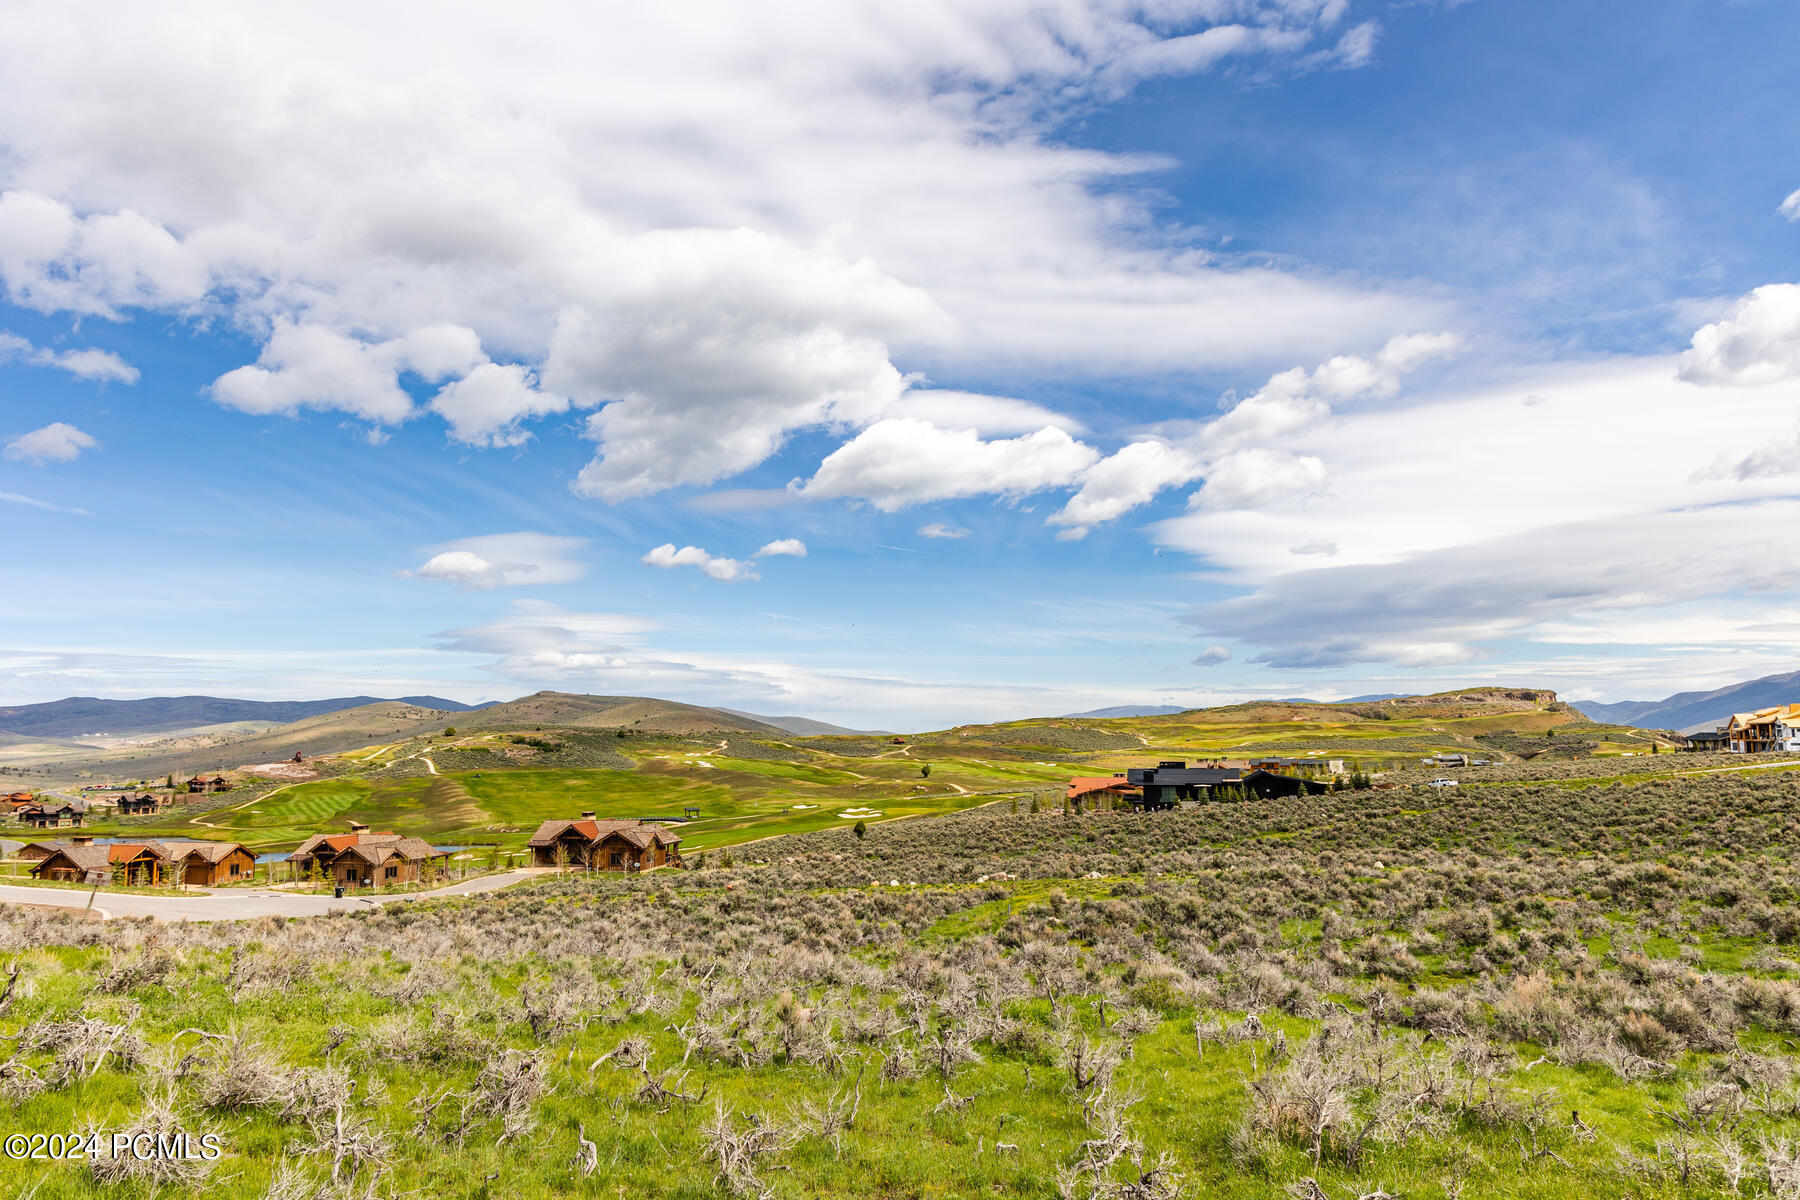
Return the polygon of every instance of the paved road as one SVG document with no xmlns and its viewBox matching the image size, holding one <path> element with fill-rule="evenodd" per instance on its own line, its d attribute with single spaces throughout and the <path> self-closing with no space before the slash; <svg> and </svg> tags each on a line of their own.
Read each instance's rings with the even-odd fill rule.
<svg viewBox="0 0 1800 1200">
<path fill-rule="evenodd" d="M 243 920 L 267 916 L 288 917 L 313 916 L 431 898 L 489 892 L 546 872 L 546 868 L 525 868 L 468 880 L 423 893 L 372 898 L 300 895 L 265 889 L 222 890 L 206 893 L 163 896 L 102 893 L 94 899 L 95 907 L 109 917 L 153 917 L 160 920 L 189 921 Z M 89 890 L 0 885 L 0 902 L 83 909 L 88 905 Z"/>
</svg>

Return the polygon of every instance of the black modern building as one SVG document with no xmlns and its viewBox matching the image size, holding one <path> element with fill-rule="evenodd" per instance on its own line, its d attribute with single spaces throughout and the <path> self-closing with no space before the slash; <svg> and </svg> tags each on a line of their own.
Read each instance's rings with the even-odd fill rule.
<svg viewBox="0 0 1800 1200">
<path fill-rule="evenodd" d="M 1239 783 L 1243 775 L 1239 769 L 1216 767 L 1189 767 L 1185 761 L 1163 761 L 1154 768 L 1132 768 L 1126 772 L 1127 782 L 1141 788 L 1143 795 L 1135 802 L 1147 809 L 1169 809 L 1184 801 L 1207 800 L 1216 786 Z"/>
<path fill-rule="evenodd" d="M 1153 768 L 1131 768 L 1126 773 L 1126 781 L 1142 790 L 1131 802 L 1147 810 L 1168 809 L 1184 802 L 1197 802 L 1214 798 L 1217 789 L 1228 788 L 1235 795 L 1249 794 L 1265 800 L 1272 797 L 1322 793 L 1329 790 L 1329 785 L 1314 780 L 1259 769 L 1245 772 L 1238 768 L 1220 767 L 1189 767 L 1185 761 L 1163 761 Z"/>
</svg>

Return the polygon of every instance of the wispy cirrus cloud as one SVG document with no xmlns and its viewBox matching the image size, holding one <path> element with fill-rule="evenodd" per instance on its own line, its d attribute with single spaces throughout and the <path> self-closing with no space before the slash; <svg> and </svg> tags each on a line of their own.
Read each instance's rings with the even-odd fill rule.
<svg viewBox="0 0 1800 1200">
<path fill-rule="evenodd" d="M 456 583 L 467 588 L 483 590 L 499 587 L 560 584 L 577 581 L 586 576 L 586 565 L 578 555 L 588 542 L 581 538 L 525 532 L 463 538 L 433 548 L 433 552 L 418 568 L 401 573 L 410 577 Z"/>
<path fill-rule="evenodd" d="M 46 511 L 57 512 L 85 516 L 91 515 L 86 509 L 78 507 L 67 507 L 15 492 L 7 491 L 0 491 L 0 502 L 18 504 Z"/>
<path fill-rule="evenodd" d="M 29 340 L 8 332 L 0 331 L 0 365 L 14 360 L 32 366 L 59 369 L 84 380 L 103 383 L 114 382 L 134 385 L 140 378 L 140 372 L 113 352 L 92 348 L 57 350 L 36 346 Z"/>
</svg>

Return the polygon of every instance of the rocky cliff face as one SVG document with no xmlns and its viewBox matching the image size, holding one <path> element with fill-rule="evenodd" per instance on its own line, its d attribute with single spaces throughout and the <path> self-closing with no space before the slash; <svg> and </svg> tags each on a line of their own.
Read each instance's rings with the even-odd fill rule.
<svg viewBox="0 0 1800 1200">
<path fill-rule="evenodd" d="M 1490 706 L 1498 709 L 1545 708 L 1558 703 L 1557 695 L 1553 690 L 1541 689 L 1494 687 L 1483 687 L 1430 695 L 1402 697 L 1383 702 L 1384 706 L 1404 708 L 1458 704 L 1476 704 Z"/>
</svg>

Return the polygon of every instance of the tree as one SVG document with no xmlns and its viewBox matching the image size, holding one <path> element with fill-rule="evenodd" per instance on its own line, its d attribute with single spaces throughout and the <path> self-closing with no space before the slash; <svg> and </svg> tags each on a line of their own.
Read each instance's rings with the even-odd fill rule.
<svg viewBox="0 0 1800 1200">
<path fill-rule="evenodd" d="M 1010 811 L 1012 815 L 1017 815 L 1019 808 L 1018 798 L 1015 795 L 1010 802 Z"/>
<path fill-rule="evenodd" d="M 931 768 L 930 764 L 925 764 L 921 766 L 921 776 L 925 778 L 929 778 L 931 773 Z"/>
<path fill-rule="evenodd" d="M 1033 814 L 1038 814 L 1041 810 L 1040 799 L 1034 794 L 1030 804 L 1029 812 Z"/>
<path fill-rule="evenodd" d="M 454 726 L 447 726 L 443 731 L 443 736 L 452 738 L 458 736 L 457 732 Z"/>
<path fill-rule="evenodd" d="M 859 819 L 855 824 L 852 831 L 859 840 L 865 839 L 867 830 L 865 821 Z"/>
</svg>

